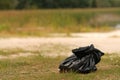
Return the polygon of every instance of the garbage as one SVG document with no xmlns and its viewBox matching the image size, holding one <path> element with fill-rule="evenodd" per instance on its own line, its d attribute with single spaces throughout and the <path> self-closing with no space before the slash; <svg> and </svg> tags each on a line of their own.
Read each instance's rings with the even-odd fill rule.
<svg viewBox="0 0 120 80">
<path fill-rule="evenodd" d="M 59 66 L 60 71 L 61 73 L 66 72 L 70 72 L 70 71 L 78 73 L 88 73 L 93 72 L 97 70 L 97 67 L 95 65 L 100 62 L 101 58 L 102 55 L 103 57 L 104 53 L 99 50 L 93 47 L 95 46 L 92 44 L 90 46 L 82 47 L 75 49 L 72 50 L 73 53 L 74 54 L 64 60 Z"/>
</svg>

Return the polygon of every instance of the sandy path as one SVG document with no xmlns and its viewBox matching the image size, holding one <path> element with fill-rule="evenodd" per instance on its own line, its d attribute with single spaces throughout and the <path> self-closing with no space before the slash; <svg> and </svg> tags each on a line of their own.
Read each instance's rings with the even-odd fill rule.
<svg viewBox="0 0 120 80">
<path fill-rule="evenodd" d="M 116 31 L 107 33 L 82 33 L 71 35 L 74 37 L 51 37 L 47 38 L 41 37 L 35 37 L 19 38 L 20 37 L 16 38 L 0 38 L 0 50 L 5 49 L 17 49 L 15 48 L 29 51 L 38 51 L 44 54 L 41 55 L 53 56 L 51 57 L 53 57 L 62 55 L 60 56 L 67 56 L 72 54 L 71 51 L 72 49 L 84 46 L 89 46 L 87 45 L 94 44 L 95 46 L 95 47 L 106 53 L 115 53 L 120 54 L 120 30 Z M 4 56 L 0 56 L 0 58 L 8 58 L 12 56 L 14 57 L 19 56 L 25 56 L 23 55 L 27 56 L 26 52 L 24 55 L 24 53 L 20 55 L 11 55 L 8 57 Z M 28 55 L 29 57 L 29 54 Z"/>
<path fill-rule="evenodd" d="M 28 38 L 0 38 L 0 49 L 10 49 L 17 48 L 25 50 L 36 50 L 41 48 L 44 47 L 44 48 L 49 45 L 53 45 L 57 44 L 64 45 L 68 46 L 67 45 L 72 48 L 76 48 L 82 46 L 86 46 L 92 44 L 94 44 L 96 48 L 97 48 L 105 52 L 111 53 L 120 52 L 120 38 L 91 38 L 93 37 L 89 38 L 77 38 L 73 37 L 75 38 L 68 37 L 50 38 L 34 38 L 36 37 L 32 38 L 30 37 Z"/>
</svg>

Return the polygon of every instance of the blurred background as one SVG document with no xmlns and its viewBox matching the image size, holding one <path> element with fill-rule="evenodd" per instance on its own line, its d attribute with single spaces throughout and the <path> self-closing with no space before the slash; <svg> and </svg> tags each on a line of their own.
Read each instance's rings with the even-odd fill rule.
<svg viewBox="0 0 120 80">
<path fill-rule="evenodd" d="M 120 0 L 0 0 L 0 80 L 120 80 Z M 81 47 L 88 46 L 93 43 L 95 47 L 105 53 L 100 64 L 97 65 L 98 71 L 87 75 L 81 74 L 70 73 L 64 74 L 59 74 L 58 65 L 67 57 L 73 54 L 71 50 Z M 86 64 L 87 66 L 90 64 Z M 90 63 L 92 59 L 91 58 Z"/>
<path fill-rule="evenodd" d="M 102 32 L 111 31 L 115 29 L 119 29 L 120 27 L 120 0 L 0 0 L 0 36 L 44 36 L 48 36 L 49 33 L 64 33 L 68 35 L 70 35 L 70 33 L 91 32 Z"/>
</svg>

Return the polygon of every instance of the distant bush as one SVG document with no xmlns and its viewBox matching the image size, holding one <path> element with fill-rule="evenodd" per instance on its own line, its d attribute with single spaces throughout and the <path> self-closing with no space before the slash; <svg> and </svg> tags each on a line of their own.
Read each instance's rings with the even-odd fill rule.
<svg viewBox="0 0 120 80">
<path fill-rule="evenodd" d="M 50 8 L 50 9 L 53 8 L 51 9 L 56 8 L 94 8 L 109 7 L 120 7 L 120 0 L 0 0 L 0 9 L 39 9 L 43 8 L 41 9 Z"/>
</svg>

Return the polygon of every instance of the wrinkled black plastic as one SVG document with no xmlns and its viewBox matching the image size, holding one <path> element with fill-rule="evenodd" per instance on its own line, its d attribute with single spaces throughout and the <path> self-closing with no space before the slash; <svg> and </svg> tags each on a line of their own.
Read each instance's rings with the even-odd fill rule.
<svg viewBox="0 0 120 80">
<path fill-rule="evenodd" d="M 100 63 L 101 57 L 102 56 L 105 54 L 99 50 L 95 48 L 94 47 L 93 43 L 92 45 L 84 47 L 82 47 L 75 49 L 72 50 L 73 53 L 74 54 L 64 60 L 59 66 L 60 72 L 67 72 L 71 71 L 79 73 L 89 73 L 97 70 L 96 66 L 95 66 L 99 61 Z"/>
</svg>

